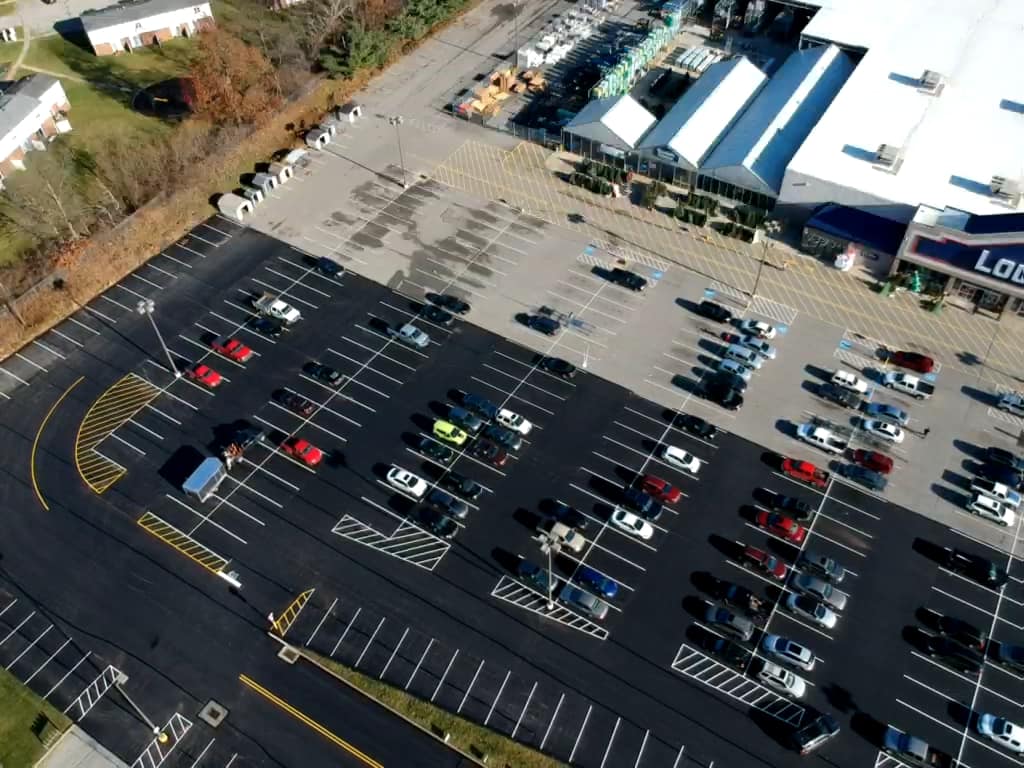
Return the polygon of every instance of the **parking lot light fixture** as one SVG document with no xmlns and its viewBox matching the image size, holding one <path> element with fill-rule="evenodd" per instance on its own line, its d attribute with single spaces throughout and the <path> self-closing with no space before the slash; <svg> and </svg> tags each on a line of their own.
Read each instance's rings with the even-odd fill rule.
<svg viewBox="0 0 1024 768">
<path fill-rule="evenodd" d="M 403 117 L 399 115 L 388 117 L 389 124 L 395 127 L 402 177 L 402 185 L 403 189 L 408 189 L 407 175 L 405 166 L 401 140 L 400 127 L 404 122 Z"/>
<path fill-rule="evenodd" d="M 153 313 L 155 309 L 155 302 L 151 299 L 143 299 L 138 302 L 136 306 L 136 310 L 138 314 L 146 316 L 149 320 L 166 357 L 176 378 L 180 378 L 182 374 L 177 367 L 171 354 L 165 343 L 161 334 L 153 317 Z"/>
<path fill-rule="evenodd" d="M 554 585 L 553 568 L 553 555 L 560 551 L 560 545 L 557 539 L 553 535 L 549 537 L 547 544 L 548 563 L 547 586 L 548 597 L 547 606 L 547 610 L 550 611 L 554 609 L 553 590 Z"/>
</svg>

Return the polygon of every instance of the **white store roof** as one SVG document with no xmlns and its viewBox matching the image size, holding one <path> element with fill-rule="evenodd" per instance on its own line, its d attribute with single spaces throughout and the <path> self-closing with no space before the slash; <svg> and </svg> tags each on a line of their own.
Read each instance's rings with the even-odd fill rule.
<svg viewBox="0 0 1024 768">
<path fill-rule="evenodd" d="M 624 150 L 633 150 L 657 119 L 630 96 L 626 95 L 594 100 L 588 103 L 565 128 L 566 131 L 602 144 L 606 144 Z"/>
<path fill-rule="evenodd" d="M 806 188 L 807 177 L 823 181 L 822 187 L 858 190 L 868 198 L 911 206 L 951 207 L 977 214 L 1005 213 L 1008 209 L 991 197 L 987 186 L 995 174 L 1010 179 L 1024 178 L 1024 3 L 1020 0 L 899 0 L 888 5 L 901 7 L 885 14 L 867 43 L 868 51 L 850 79 L 788 166 Z M 869 17 L 860 1 L 824 0 L 833 6 L 819 24 L 820 11 L 804 31 L 806 35 L 837 38 Z M 872 157 L 882 143 L 902 149 L 902 163 L 895 174 L 878 170 Z M 944 84 L 938 96 L 922 92 L 917 82 L 926 69 L 942 75 Z M 793 188 L 794 195 L 807 193 Z"/>
<path fill-rule="evenodd" d="M 639 148 L 649 150 L 668 148 L 679 157 L 678 166 L 695 171 L 722 135 L 752 99 L 767 79 L 763 73 L 744 56 L 739 57 L 713 64 L 673 106 L 642 143 Z"/>
<path fill-rule="evenodd" d="M 704 164 L 702 171 L 718 179 L 771 196 L 777 195 L 787 165 L 853 71 L 853 62 L 836 46 L 820 46 L 793 53 L 763 88 L 736 123 L 727 133 Z"/>
</svg>

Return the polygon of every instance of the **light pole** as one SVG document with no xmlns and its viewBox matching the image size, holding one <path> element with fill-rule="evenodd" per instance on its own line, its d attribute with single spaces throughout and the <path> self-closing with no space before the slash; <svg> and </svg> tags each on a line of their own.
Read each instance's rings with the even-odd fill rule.
<svg viewBox="0 0 1024 768">
<path fill-rule="evenodd" d="M 182 374 L 178 369 L 169 350 L 168 349 L 153 317 L 155 306 L 154 301 L 150 299 L 143 299 L 138 302 L 136 306 L 136 310 L 138 314 L 146 316 L 149 320 L 174 374 L 175 378 L 180 378 Z"/>
<path fill-rule="evenodd" d="M 589 342 L 585 342 L 585 348 L 584 357 L 582 363 L 582 368 L 587 370 L 589 361 Z"/>
<path fill-rule="evenodd" d="M 403 123 L 403 118 L 399 114 L 388 118 L 388 123 L 396 128 L 396 135 L 402 174 L 402 183 L 403 189 L 408 189 L 407 176 L 404 161 L 400 132 L 400 127 Z"/>
<path fill-rule="evenodd" d="M 548 541 L 547 551 L 548 557 L 547 590 L 547 610 L 550 611 L 554 609 L 553 590 L 554 585 L 553 570 L 553 555 L 560 551 L 560 546 L 553 536 Z"/>
<path fill-rule="evenodd" d="M 518 73 L 519 67 L 519 42 L 518 19 L 518 0 L 513 0 L 514 43 L 514 55 L 515 67 Z"/>
<path fill-rule="evenodd" d="M 768 244 L 767 238 L 762 241 L 762 248 L 754 285 L 748 299 L 746 309 L 748 310 L 754 299 L 756 297 L 759 284 L 766 259 Z"/>
</svg>

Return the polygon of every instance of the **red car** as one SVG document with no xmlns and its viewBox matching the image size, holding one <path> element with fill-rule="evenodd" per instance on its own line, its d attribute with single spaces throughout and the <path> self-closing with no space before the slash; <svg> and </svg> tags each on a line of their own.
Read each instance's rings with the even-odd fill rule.
<svg viewBox="0 0 1024 768">
<path fill-rule="evenodd" d="M 889 474 L 893 468 L 893 462 L 892 458 L 878 452 L 861 449 L 856 449 L 853 453 L 853 461 L 857 464 L 883 474 Z"/>
<path fill-rule="evenodd" d="M 680 490 L 673 486 L 663 479 L 652 475 L 646 475 L 642 480 L 641 489 L 646 493 L 658 501 L 664 503 L 674 504 L 678 502 L 682 495 Z"/>
<path fill-rule="evenodd" d="M 495 467 L 503 467 L 507 462 L 508 458 L 508 454 L 497 445 L 489 440 L 485 439 L 479 439 L 473 445 L 469 452 L 472 455 L 490 464 Z"/>
<path fill-rule="evenodd" d="M 253 351 L 236 338 L 221 337 L 214 340 L 211 345 L 213 350 L 237 362 L 242 363 L 246 362 L 252 357 Z"/>
<path fill-rule="evenodd" d="M 205 364 L 195 364 L 186 371 L 185 375 L 188 379 L 192 380 L 209 388 L 214 388 L 218 386 L 222 383 L 222 378 L 220 374 Z"/>
<path fill-rule="evenodd" d="M 790 542 L 796 544 L 802 543 L 806 535 L 806 530 L 792 519 L 778 513 L 762 511 L 757 514 L 756 519 L 757 524 L 771 533 L 785 539 Z"/>
<path fill-rule="evenodd" d="M 323 458 L 323 452 L 304 439 L 293 437 L 285 441 L 282 445 L 282 450 L 288 455 L 297 459 L 309 467 L 313 467 L 319 464 Z"/>
<path fill-rule="evenodd" d="M 808 461 L 787 458 L 783 460 L 781 468 L 783 473 L 797 480 L 822 488 L 826 486 L 829 478 L 829 473 L 818 468 Z"/>
<path fill-rule="evenodd" d="M 746 566 L 770 576 L 779 581 L 783 581 L 786 577 L 788 569 L 785 563 L 778 558 L 760 549 L 748 546 L 744 548 L 740 560 Z"/>
<path fill-rule="evenodd" d="M 925 355 L 913 352 L 901 351 L 897 351 L 889 354 L 888 361 L 894 365 L 912 370 L 924 374 L 931 373 L 935 364 L 933 359 Z"/>
</svg>

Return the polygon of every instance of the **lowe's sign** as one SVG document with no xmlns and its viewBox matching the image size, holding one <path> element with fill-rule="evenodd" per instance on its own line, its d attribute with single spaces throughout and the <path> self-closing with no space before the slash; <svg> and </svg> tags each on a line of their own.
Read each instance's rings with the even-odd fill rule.
<svg viewBox="0 0 1024 768">
<path fill-rule="evenodd" d="M 1024 287 L 1024 261 L 1019 262 L 1010 258 L 997 258 L 993 256 L 990 250 L 986 249 L 979 256 L 973 268 L 975 272 L 986 274 L 1001 280 L 1008 281 Z"/>
<path fill-rule="evenodd" d="M 972 246 L 950 240 L 940 241 L 924 237 L 918 237 L 911 250 L 918 255 L 1013 286 L 1019 289 L 1024 289 L 1024 243 L 992 244 Z"/>
</svg>

